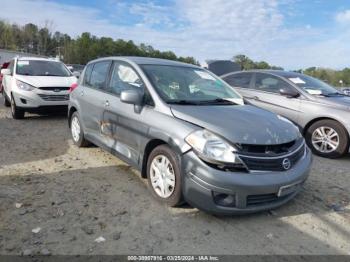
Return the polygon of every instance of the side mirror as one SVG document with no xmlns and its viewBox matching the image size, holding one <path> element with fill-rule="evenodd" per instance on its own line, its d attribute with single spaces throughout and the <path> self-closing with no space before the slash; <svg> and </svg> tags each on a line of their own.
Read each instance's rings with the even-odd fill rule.
<svg viewBox="0 0 350 262">
<path fill-rule="evenodd" d="M 281 88 L 279 91 L 281 95 L 285 96 L 289 98 L 295 98 L 300 96 L 299 92 L 297 92 L 297 90 L 290 88 Z"/>
<path fill-rule="evenodd" d="M 132 89 L 128 89 L 130 90 L 123 90 L 120 95 L 120 100 L 125 103 L 135 105 L 135 107 L 134 109 L 136 113 L 140 113 L 141 112 L 144 95 L 144 93 L 138 90 Z"/>
<path fill-rule="evenodd" d="M 75 71 L 71 74 L 74 74 L 72 75 L 79 79 L 81 74 L 79 71 Z"/>
<path fill-rule="evenodd" d="M 11 75 L 11 73 L 10 69 L 2 69 L 1 72 L 2 75 Z"/>
</svg>

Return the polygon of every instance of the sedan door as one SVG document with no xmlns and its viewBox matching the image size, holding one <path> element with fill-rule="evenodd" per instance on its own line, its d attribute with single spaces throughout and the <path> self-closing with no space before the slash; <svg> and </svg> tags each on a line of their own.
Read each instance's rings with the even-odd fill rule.
<svg viewBox="0 0 350 262">
<path fill-rule="evenodd" d="M 246 99 L 254 105 L 281 115 L 287 118 L 293 122 L 298 124 L 298 117 L 299 119 L 301 101 L 300 97 L 290 97 L 284 96 L 280 94 L 280 89 L 295 89 L 294 87 L 281 78 L 267 73 L 256 73 L 253 77 L 253 82 L 250 88 L 244 90 L 243 95 Z"/>
</svg>

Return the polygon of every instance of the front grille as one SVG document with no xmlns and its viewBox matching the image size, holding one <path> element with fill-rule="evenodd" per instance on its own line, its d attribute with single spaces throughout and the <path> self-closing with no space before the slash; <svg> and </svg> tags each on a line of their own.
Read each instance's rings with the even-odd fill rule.
<svg viewBox="0 0 350 262">
<path fill-rule="evenodd" d="M 261 156 L 260 157 L 253 155 L 240 155 L 240 158 L 245 164 L 250 171 L 285 171 L 291 168 L 302 158 L 305 153 L 305 144 L 303 140 L 301 145 L 300 143 L 297 148 L 292 148 L 295 150 L 288 154 L 282 154 L 274 157 L 266 156 L 267 157 Z M 285 159 L 287 159 L 290 161 L 290 165 L 286 168 L 286 166 L 282 164 Z"/>
<path fill-rule="evenodd" d="M 57 92 L 62 91 L 66 91 L 70 89 L 69 87 L 40 87 L 37 89 L 48 91 L 56 91 L 57 89 Z"/>
<path fill-rule="evenodd" d="M 53 95 L 39 94 L 39 95 L 43 100 L 48 101 L 65 101 L 69 100 L 69 94 L 65 95 Z"/>
<path fill-rule="evenodd" d="M 264 205 L 272 203 L 276 201 L 280 201 L 287 198 L 291 194 L 279 197 L 275 194 L 274 193 L 272 194 L 267 194 L 255 195 L 251 195 L 247 196 L 246 202 L 246 206 L 253 206 Z"/>
</svg>

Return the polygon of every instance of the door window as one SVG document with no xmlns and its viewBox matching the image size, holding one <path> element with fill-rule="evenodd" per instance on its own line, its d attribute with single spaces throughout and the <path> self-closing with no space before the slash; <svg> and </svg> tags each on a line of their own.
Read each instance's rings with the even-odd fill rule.
<svg viewBox="0 0 350 262">
<path fill-rule="evenodd" d="M 108 90 L 112 93 L 118 95 L 120 95 L 121 91 L 131 89 L 137 89 L 142 90 L 144 89 L 144 85 L 142 81 L 138 75 L 132 67 L 124 63 L 119 62 L 115 62 L 113 68 L 112 74 Z"/>
<path fill-rule="evenodd" d="M 93 67 L 93 64 L 89 64 L 86 69 L 84 75 L 84 77 L 83 84 L 87 86 L 91 86 L 90 80 Z"/>
<path fill-rule="evenodd" d="M 245 88 L 249 88 L 250 86 L 250 85 L 252 74 L 248 73 L 245 73 L 241 74 L 233 74 L 228 76 L 222 79 L 225 81 L 230 85 L 233 87 Z"/>
<path fill-rule="evenodd" d="M 104 61 L 102 62 L 98 62 L 94 64 L 88 84 L 90 86 L 97 89 L 105 89 L 107 79 L 109 71 L 110 65 L 110 61 Z"/>
<path fill-rule="evenodd" d="M 279 90 L 282 88 L 290 88 L 290 86 L 284 81 L 283 80 L 271 75 L 267 74 L 257 73 L 256 76 L 255 85 L 255 89 L 261 91 L 276 93 L 279 93 Z"/>
</svg>

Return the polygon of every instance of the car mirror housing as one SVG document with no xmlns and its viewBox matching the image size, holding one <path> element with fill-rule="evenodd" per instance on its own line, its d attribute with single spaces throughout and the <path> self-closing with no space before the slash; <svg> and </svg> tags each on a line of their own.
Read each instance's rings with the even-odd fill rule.
<svg viewBox="0 0 350 262">
<path fill-rule="evenodd" d="M 2 75 L 11 75 L 11 73 L 10 69 L 2 69 L 1 72 Z"/>
<path fill-rule="evenodd" d="M 295 98 L 300 96 L 299 92 L 297 90 L 290 88 L 281 88 L 279 91 L 281 95 L 285 96 L 289 98 Z"/>
<path fill-rule="evenodd" d="M 79 71 L 73 71 L 72 75 L 79 79 L 81 74 Z"/>
<path fill-rule="evenodd" d="M 135 105 L 135 111 L 136 113 L 140 113 L 141 112 L 144 95 L 145 94 L 141 91 L 133 89 L 128 89 L 130 90 L 123 90 L 120 95 L 120 100 L 125 103 Z"/>
</svg>

